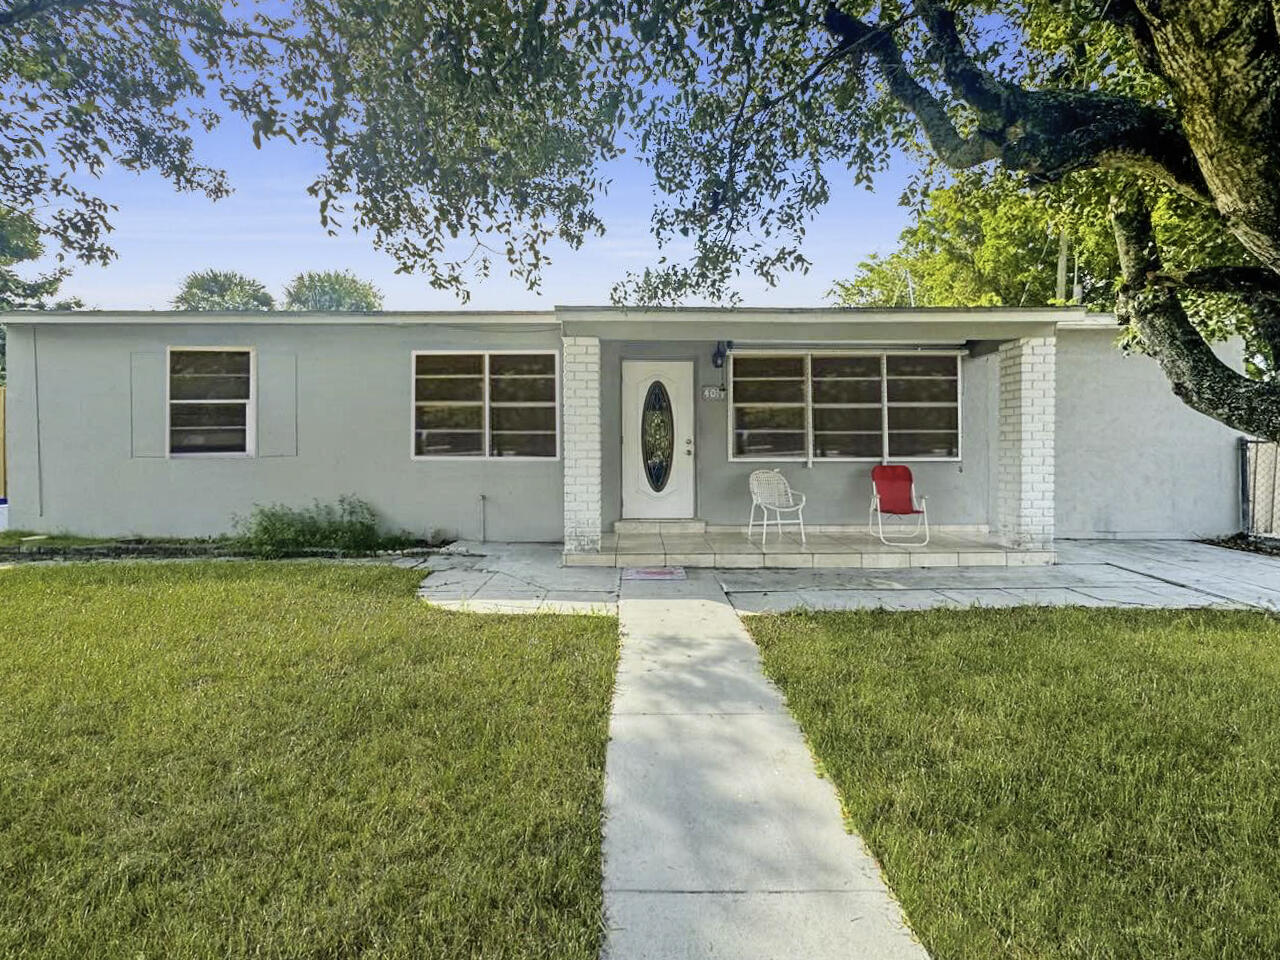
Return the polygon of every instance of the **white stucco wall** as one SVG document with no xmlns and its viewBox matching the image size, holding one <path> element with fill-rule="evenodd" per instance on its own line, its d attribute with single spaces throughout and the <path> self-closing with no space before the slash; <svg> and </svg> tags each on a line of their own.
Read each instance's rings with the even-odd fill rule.
<svg viewBox="0 0 1280 960">
<path fill-rule="evenodd" d="M 1057 337 L 1056 518 L 1057 537 L 1196 538 L 1234 533 L 1239 529 L 1238 475 L 1235 431 L 1186 407 L 1172 392 L 1159 366 L 1149 356 L 1124 354 L 1114 345 L 1116 330 L 1110 327 L 1094 330 L 1059 329 Z M 1238 343 L 1219 347 L 1220 355 L 1234 364 L 1240 363 Z"/>
<path fill-rule="evenodd" d="M 395 326 L 355 320 L 341 325 L 237 324 L 10 325 L 9 402 L 10 525 L 15 528 L 103 535 L 215 535 L 230 530 L 233 515 L 247 515 L 256 502 L 304 505 L 350 493 L 372 502 L 390 526 L 423 535 L 436 531 L 474 539 L 480 535 L 480 496 L 485 498 L 485 531 L 489 539 L 559 541 L 563 531 L 562 460 L 506 461 L 501 459 L 415 460 L 411 458 L 412 352 L 418 349 L 561 349 L 557 324 L 505 324 L 498 318 L 485 328 L 456 324 Z M 258 456 L 244 458 L 164 458 L 164 355 L 166 346 L 253 346 L 258 356 Z"/>
<path fill-rule="evenodd" d="M 482 494 L 489 539 L 560 541 L 568 518 L 588 541 L 620 517 L 620 379 L 622 359 L 693 359 L 696 389 L 723 381 L 711 362 L 715 339 L 658 342 L 566 335 L 564 416 L 585 428 L 571 441 L 568 422 L 562 438 L 567 461 L 411 460 L 411 353 L 421 349 L 562 349 L 561 328 L 551 313 L 543 321 L 507 322 L 495 317 L 422 325 L 353 321 L 324 326 L 300 323 L 13 324 L 10 328 L 8 409 L 11 527 L 105 535 L 206 535 L 224 532 L 256 503 L 305 504 L 351 492 L 372 502 L 393 526 L 424 534 L 438 529 L 455 536 L 478 537 Z M 1057 537 L 1196 537 L 1229 533 L 1239 529 L 1235 432 L 1185 407 L 1172 393 L 1154 360 L 1117 351 L 1113 329 L 1059 329 L 1056 347 L 1053 498 Z M 255 346 L 259 355 L 258 457 L 167 460 L 163 455 L 163 356 L 166 346 Z M 991 351 L 963 363 L 963 461 L 913 465 L 934 525 L 998 526 L 1000 355 Z M 697 515 L 713 523 L 745 523 L 747 475 L 761 462 L 728 460 L 726 402 L 702 399 L 696 392 Z M 863 523 L 872 463 L 781 464 L 784 474 L 810 498 L 805 517 L 811 523 Z M 564 497 L 566 469 L 575 495 L 571 503 Z"/>
</svg>

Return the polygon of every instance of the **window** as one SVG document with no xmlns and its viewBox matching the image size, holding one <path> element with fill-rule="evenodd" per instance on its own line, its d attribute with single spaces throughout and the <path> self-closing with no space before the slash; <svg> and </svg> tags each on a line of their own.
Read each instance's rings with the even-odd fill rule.
<svg viewBox="0 0 1280 960">
<path fill-rule="evenodd" d="M 733 358 L 733 447 L 735 456 L 760 459 L 804 458 L 806 449 L 807 420 L 806 358 L 802 356 L 777 356 L 759 357 L 743 356 Z"/>
<path fill-rule="evenodd" d="M 951 459 L 959 456 L 959 383 L 958 357 L 930 355 L 890 355 L 885 357 L 887 406 L 887 459 L 926 458 Z"/>
<path fill-rule="evenodd" d="M 881 360 L 879 356 L 813 356 L 811 360 L 813 419 L 813 454 L 815 458 L 881 458 L 882 444 L 882 393 Z"/>
<path fill-rule="evenodd" d="M 958 459 L 960 455 L 959 413 L 960 397 L 959 354 L 922 353 L 858 353 L 734 354 L 730 359 L 732 457 L 736 459 L 844 459 L 867 460 Z"/>
<path fill-rule="evenodd" d="M 253 355 L 249 349 L 200 349 L 182 348 L 169 350 L 168 438 L 170 455 L 231 454 L 247 455 L 252 453 L 254 430 L 254 398 Z"/>
<path fill-rule="evenodd" d="M 555 458 L 558 454 L 557 359 L 555 353 L 418 353 L 414 355 L 414 414 L 413 453 L 415 457 L 480 457 Z"/>
</svg>

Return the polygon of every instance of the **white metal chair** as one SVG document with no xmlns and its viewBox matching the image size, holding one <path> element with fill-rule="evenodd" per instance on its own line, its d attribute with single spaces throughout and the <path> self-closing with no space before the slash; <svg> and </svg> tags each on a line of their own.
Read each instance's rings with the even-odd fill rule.
<svg viewBox="0 0 1280 960">
<path fill-rule="evenodd" d="M 749 487 L 752 499 L 752 505 L 748 531 L 748 539 L 753 535 L 756 509 L 760 509 L 762 516 L 762 546 L 766 544 L 769 519 L 769 511 L 773 512 L 775 524 L 781 537 L 783 524 L 799 526 L 802 544 L 806 542 L 802 513 L 806 500 L 804 495 L 793 490 L 784 476 L 777 470 L 765 469 L 752 472 L 749 478 Z M 783 513 L 796 515 L 794 519 L 782 519 Z"/>
<path fill-rule="evenodd" d="M 894 543 L 923 546 L 929 543 L 929 531 L 927 515 L 926 497 L 917 497 L 911 470 L 908 466 L 882 464 L 873 468 L 871 472 L 873 491 L 869 512 L 869 532 L 877 534 L 880 540 L 887 545 Z M 915 517 L 915 526 L 904 535 L 885 536 L 883 521 L 885 515 L 897 517 Z M 923 540 L 918 540 L 923 530 Z"/>
</svg>

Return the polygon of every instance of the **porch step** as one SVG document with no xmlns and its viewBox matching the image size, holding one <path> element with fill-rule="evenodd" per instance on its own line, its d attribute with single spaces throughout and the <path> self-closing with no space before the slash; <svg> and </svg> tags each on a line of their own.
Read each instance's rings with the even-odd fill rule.
<svg viewBox="0 0 1280 960">
<path fill-rule="evenodd" d="M 623 519 L 614 522 L 614 532 L 618 534 L 668 533 L 672 534 L 681 533 L 698 534 L 705 533 L 707 524 L 705 520 L 689 519 L 671 519 L 661 520 L 639 519 Z"/>
</svg>

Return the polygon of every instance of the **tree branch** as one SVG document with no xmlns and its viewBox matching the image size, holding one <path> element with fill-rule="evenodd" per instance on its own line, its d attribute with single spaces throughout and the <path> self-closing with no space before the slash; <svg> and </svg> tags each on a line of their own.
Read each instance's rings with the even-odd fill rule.
<svg viewBox="0 0 1280 960">
<path fill-rule="evenodd" d="M 0 29 L 8 28 L 22 22 L 50 13 L 63 13 L 72 12 L 91 4 L 95 0 L 66 0 L 62 2 L 55 0 L 31 0 L 31 2 L 17 6 L 7 11 L 0 12 Z"/>
<path fill-rule="evenodd" d="M 1172 279 L 1184 286 L 1191 287 L 1203 292 L 1227 293 L 1242 296 L 1260 296 L 1280 299 L 1280 275 L 1264 267 L 1252 266 L 1218 266 L 1195 269 L 1180 275 L 1173 275 Z"/>
<path fill-rule="evenodd" d="M 880 68 L 892 95 L 918 118 L 933 149 L 950 166 L 964 168 L 997 158 L 1009 169 L 1021 171 L 1042 182 L 1052 182 L 1075 170 L 1101 166 L 1151 173 L 1198 202 L 1209 202 L 1209 192 L 1196 160 L 1175 118 L 1167 111 L 1126 97 L 1091 91 L 1030 90 L 992 76 L 965 51 L 954 10 L 931 0 L 916 0 L 915 9 L 931 36 L 930 52 L 952 94 L 978 112 L 978 130 L 968 138 L 958 133 L 943 103 L 909 74 L 900 48 L 889 30 L 868 24 L 830 4 L 823 24 L 843 45 L 864 42 Z"/>
<path fill-rule="evenodd" d="M 33 0 L 24 5 L 0 14 L 0 30 L 9 28 L 25 21 L 41 16 L 65 16 L 92 6 L 107 7 L 129 16 L 144 20 L 149 17 L 177 28 L 207 33 L 213 33 L 234 39 L 251 40 L 264 40 L 282 43 L 288 42 L 288 37 L 243 26 L 234 26 L 225 22 L 220 25 L 203 22 L 158 9 L 144 12 L 120 0 Z"/>
<path fill-rule="evenodd" d="M 1111 215 L 1124 281 L 1117 298 L 1116 313 L 1122 323 L 1131 324 L 1170 380 L 1174 393 L 1193 409 L 1246 433 L 1270 439 L 1280 439 L 1280 384 L 1256 381 L 1230 369 L 1215 354 L 1190 321 L 1172 285 L 1161 277 L 1161 260 L 1154 238 L 1150 212 L 1141 196 L 1113 197 Z"/>
<path fill-rule="evenodd" d="M 1102 7 L 1098 14 L 1100 20 L 1113 23 L 1128 32 L 1140 61 L 1144 67 L 1154 73 L 1159 73 L 1159 62 L 1150 25 L 1144 17 L 1133 0 L 1102 0 Z"/>
<path fill-rule="evenodd" d="M 830 3 L 824 15 L 824 26 L 839 42 L 838 51 L 863 46 L 878 63 L 892 95 L 917 117 L 932 147 L 944 162 L 951 166 L 961 168 L 971 167 L 1000 156 L 999 146 L 984 136 L 965 137 L 957 130 L 947 113 L 945 106 L 915 79 L 907 69 L 901 51 L 890 32 L 878 26 L 872 26 L 840 10 L 835 3 Z"/>
<path fill-rule="evenodd" d="M 942 69 L 944 78 L 953 92 L 980 113 L 996 114 L 1003 122 L 1001 129 L 1007 125 L 1007 97 L 1015 88 L 1010 84 L 998 80 L 975 63 L 965 50 L 954 11 L 930 0 L 917 0 L 915 7 L 931 36 L 931 55 Z"/>
<path fill-rule="evenodd" d="M 1272 364 L 1280 363 L 1280 276 L 1267 268 L 1254 266 L 1221 266 L 1195 269 L 1170 280 L 1196 292 L 1228 294 L 1244 300 L 1254 317 L 1258 333 L 1270 352 Z"/>
</svg>

